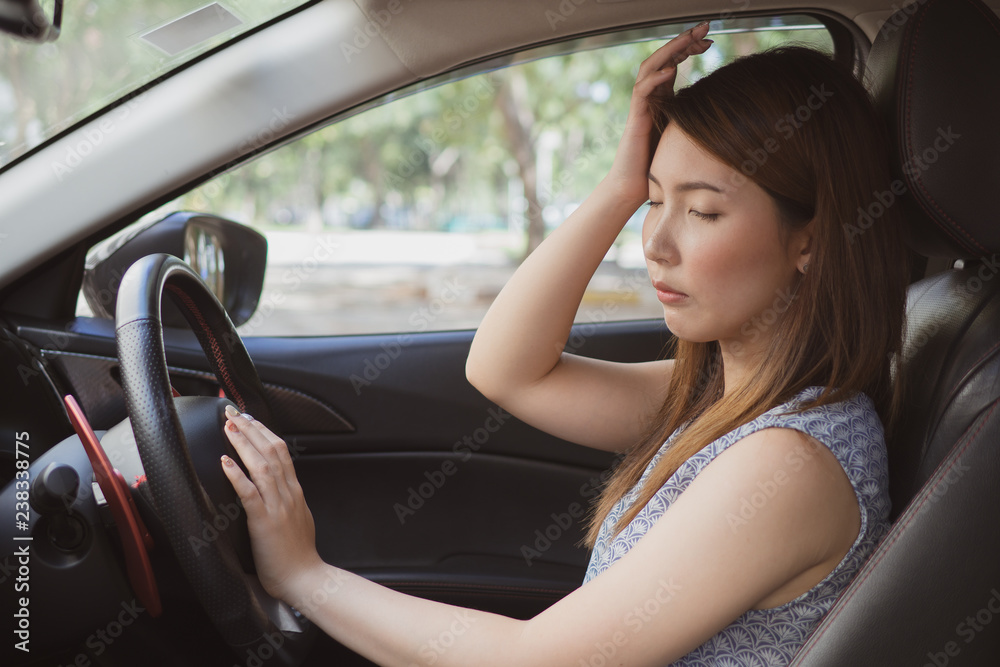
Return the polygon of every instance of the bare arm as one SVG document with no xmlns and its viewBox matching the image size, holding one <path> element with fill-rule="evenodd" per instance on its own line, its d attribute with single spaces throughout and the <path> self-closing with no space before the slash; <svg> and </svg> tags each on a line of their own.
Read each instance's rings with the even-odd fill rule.
<svg viewBox="0 0 1000 667">
<path fill-rule="evenodd" d="M 673 361 L 627 364 L 589 359 L 563 351 L 578 307 L 590 279 L 625 222 L 639 204 L 633 200 L 625 202 L 605 180 L 591 196 L 524 261 L 495 300 L 476 333 L 466 366 L 467 377 L 483 394 L 525 422 L 551 434 L 584 445 L 616 451 L 635 443 L 646 419 L 663 403 Z"/>
<path fill-rule="evenodd" d="M 523 621 L 408 596 L 321 562 L 316 550 L 312 518 L 302 496 L 286 445 L 259 423 L 232 416 L 226 434 L 249 469 L 252 481 L 231 461 L 223 460 L 223 469 L 239 495 L 247 513 L 257 571 L 266 590 L 300 610 L 334 638 L 380 665 L 499 666 L 577 667 L 601 653 L 613 652 L 613 664 L 632 667 L 662 665 L 685 655 L 748 610 L 766 601 L 780 603 L 796 596 L 786 590 L 789 582 L 808 589 L 834 568 L 855 539 L 860 521 L 854 492 L 840 464 L 824 446 L 811 444 L 802 434 L 782 428 L 760 431 L 731 446 L 704 469 L 640 541 L 609 569 L 531 620 Z M 729 517 L 740 515 L 741 502 L 759 492 L 759 482 L 776 479 L 780 471 L 785 481 L 750 520 L 734 526 Z M 772 600 L 784 588 L 785 599 Z"/>
<path fill-rule="evenodd" d="M 632 97 L 627 124 L 611 170 L 585 202 L 524 261 L 495 300 L 476 333 L 466 365 L 467 378 L 481 392 L 520 419 L 560 438 L 603 449 L 621 450 L 635 442 L 665 398 L 673 365 L 670 360 L 631 364 L 587 360 L 563 351 L 577 310 L 588 283 L 626 221 L 648 196 L 647 173 L 651 158 L 650 144 L 653 128 L 647 102 L 649 95 L 670 93 L 676 74 L 676 65 L 689 55 L 703 53 L 711 44 L 704 39 L 707 25 L 684 33 L 659 49 L 641 65 Z"/>
</svg>

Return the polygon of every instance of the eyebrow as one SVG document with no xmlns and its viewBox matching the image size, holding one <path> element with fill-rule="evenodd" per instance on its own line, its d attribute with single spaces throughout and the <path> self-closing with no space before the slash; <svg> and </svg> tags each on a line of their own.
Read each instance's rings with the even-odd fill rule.
<svg viewBox="0 0 1000 667">
<path fill-rule="evenodd" d="M 690 181 L 678 184 L 674 188 L 674 192 L 685 192 L 703 189 L 709 190 L 721 194 L 725 193 L 719 186 L 703 181 Z M 658 186 L 662 188 L 661 184 L 650 171 L 647 175 L 648 179 Z"/>
</svg>

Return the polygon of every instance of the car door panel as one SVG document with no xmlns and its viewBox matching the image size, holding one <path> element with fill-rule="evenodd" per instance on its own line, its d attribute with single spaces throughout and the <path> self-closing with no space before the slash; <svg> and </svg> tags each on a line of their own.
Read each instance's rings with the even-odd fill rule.
<svg viewBox="0 0 1000 667">
<path fill-rule="evenodd" d="M 317 525 L 317 545 L 324 559 L 398 589 L 425 597 L 528 618 L 580 585 L 588 554 L 580 545 L 587 511 L 614 459 L 611 454 L 562 441 L 526 425 L 487 400 L 464 379 L 464 364 L 474 331 L 411 334 L 296 338 L 247 338 L 246 345 L 271 396 L 278 390 L 296 399 L 281 408 L 283 429 Z M 81 319 L 57 335 L 43 328 L 21 327 L 18 334 L 38 346 L 69 390 L 90 396 L 90 405 L 105 421 L 123 415 L 111 322 Z M 578 326 L 574 331 L 580 354 L 622 361 L 640 361 L 660 357 L 669 336 L 661 321 L 637 321 Z M 164 334 L 174 384 L 189 393 L 217 394 L 202 351 L 189 331 L 167 329 Z M 328 417 L 327 427 L 295 418 L 305 414 L 303 405 Z M 93 386 L 102 399 L 95 403 Z"/>
</svg>

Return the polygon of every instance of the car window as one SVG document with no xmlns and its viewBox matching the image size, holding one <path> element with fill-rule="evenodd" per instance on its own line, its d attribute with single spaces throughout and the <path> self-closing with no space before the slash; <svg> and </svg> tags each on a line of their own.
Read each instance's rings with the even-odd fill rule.
<svg viewBox="0 0 1000 667">
<path fill-rule="evenodd" d="M 521 54 L 517 63 L 419 90 L 343 119 L 209 181 L 146 216 L 145 220 L 179 210 L 207 211 L 252 226 L 268 237 L 268 255 L 264 291 L 256 314 L 240 328 L 241 335 L 312 335 L 411 332 L 474 328 L 521 260 L 586 197 L 610 167 L 625 119 L 638 64 L 669 37 L 690 26 L 677 25 L 561 45 L 553 56 L 540 52 Z M 584 323 L 662 317 L 662 308 L 648 282 L 640 241 L 643 206 L 629 221 L 589 285 L 575 320 Z M 830 33 L 819 21 L 806 15 L 718 21 L 712 24 L 713 49 L 682 64 L 677 85 L 684 86 L 737 56 L 784 43 L 806 44 L 832 53 Z M 241 149 L 267 144 L 286 119 L 284 109 L 274 109 L 273 123 Z"/>
<path fill-rule="evenodd" d="M 63 159 L 52 165 L 55 176 L 67 173 L 116 129 L 117 123 L 132 113 L 137 102 L 130 97 L 145 85 L 181 67 L 210 50 L 302 5 L 305 0 L 161 0 L 155 2 L 65 2 L 62 8 L 62 30 L 57 41 L 40 45 L 9 38 L 0 39 L 0 111 L 0 170 L 59 133 L 118 100 L 119 105 L 100 126 L 67 151 Z M 47 16 L 52 16 L 54 2 L 42 1 Z"/>
</svg>

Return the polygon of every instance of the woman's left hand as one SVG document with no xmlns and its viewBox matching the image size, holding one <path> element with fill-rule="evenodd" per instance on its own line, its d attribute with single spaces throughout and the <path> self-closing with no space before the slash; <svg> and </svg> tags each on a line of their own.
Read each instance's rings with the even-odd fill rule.
<svg viewBox="0 0 1000 667">
<path fill-rule="evenodd" d="M 284 600 L 296 578 L 323 564 L 315 545 L 315 527 L 313 518 L 306 504 L 286 443 L 261 423 L 237 412 L 230 406 L 225 410 L 229 419 L 224 431 L 251 475 L 249 479 L 229 456 L 222 457 L 223 469 L 241 500 L 247 515 L 253 555 L 260 581 L 266 591 L 276 598 Z"/>
</svg>

